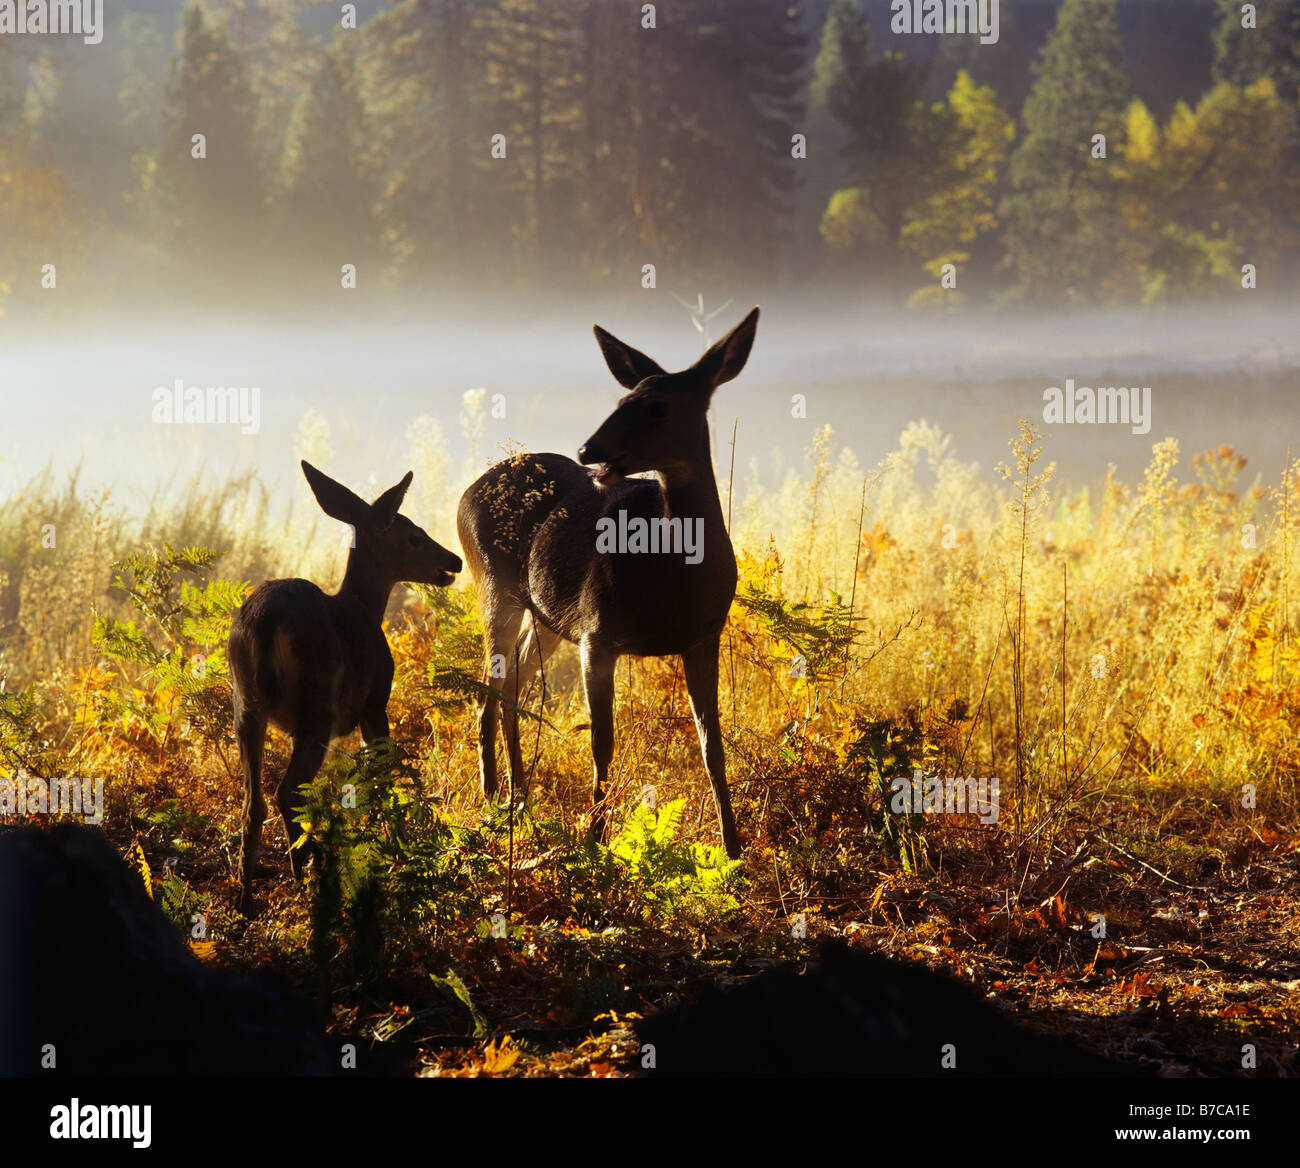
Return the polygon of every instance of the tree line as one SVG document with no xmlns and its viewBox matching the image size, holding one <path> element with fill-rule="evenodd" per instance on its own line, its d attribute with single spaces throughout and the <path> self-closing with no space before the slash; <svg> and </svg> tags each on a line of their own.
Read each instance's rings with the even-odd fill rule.
<svg viewBox="0 0 1300 1168">
<path fill-rule="evenodd" d="M 920 309 L 952 310 L 964 304 L 1148 304 L 1205 298 L 1257 279 L 1262 287 L 1292 288 L 1300 237 L 1300 0 L 1200 0 L 1208 75 L 1202 91 L 1152 57 L 1150 78 L 1135 83 L 1116 0 L 1060 0 L 1036 43 L 1044 6 L 1002 0 L 1000 44 L 981 45 L 977 36 L 897 37 L 881 0 L 690 0 L 652 5 L 594 0 L 388 0 L 364 16 L 313 0 L 228 0 L 185 8 L 169 49 L 162 17 L 141 0 L 110 30 L 104 55 L 75 45 L 0 47 L 0 292 L 16 302 L 35 289 L 47 262 L 113 291 L 256 285 L 281 292 L 337 288 L 345 264 L 370 288 L 552 291 L 637 288 L 650 282 L 729 295 L 746 285 L 856 287 Z M 1172 24 L 1184 8 L 1155 5 Z"/>
</svg>

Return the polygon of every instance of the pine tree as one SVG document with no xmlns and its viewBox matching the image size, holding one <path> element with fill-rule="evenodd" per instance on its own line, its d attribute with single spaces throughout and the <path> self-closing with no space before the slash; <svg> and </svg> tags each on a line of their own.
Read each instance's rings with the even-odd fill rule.
<svg viewBox="0 0 1300 1168">
<path fill-rule="evenodd" d="M 320 39 L 309 33 L 302 19 L 318 0 L 208 0 L 204 13 L 210 24 L 223 31 L 244 63 L 247 77 L 258 95 L 255 137 L 264 174 L 272 175 L 279 169 L 284 140 L 295 107 L 316 76 L 325 52 Z"/>
<path fill-rule="evenodd" d="M 1266 0 L 1255 5 L 1257 28 L 1242 28 L 1242 5 L 1221 0 L 1222 16 L 1213 38 L 1215 54 L 1214 73 L 1216 81 L 1229 81 L 1242 88 L 1266 78 L 1272 82 L 1287 114 L 1287 134 L 1282 159 L 1266 189 L 1270 196 L 1272 221 L 1287 228 L 1283 234 L 1292 236 L 1300 221 L 1300 81 L 1300 0 Z M 1282 244 L 1271 265 L 1275 279 L 1293 288 L 1300 278 L 1294 275 L 1300 265 L 1300 248 L 1293 240 Z"/>
<path fill-rule="evenodd" d="M 12 37 L 0 41 L 0 141 L 8 141 L 22 136 L 26 131 L 24 115 L 22 87 L 19 80 L 22 71 L 12 47 Z"/>
<path fill-rule="evenodd" d="M 1015 295 L 1042 304 L 1096 301 L 1103 296 L 1107 275 L 1120 260 L 1116 249 L 1118 188 L 1109 153 L 1117 146 L 1131 92 L 1123 64 L 1114 0 L 1064 0 L 1054 27 L 1034 67 L 1034 85 L 1024 107 L 1022 139 L 1010 162 L 1013 192 L 1003 203 L 1008 261 L 1016 275 Z M 1103 135 L 1107 158 L 1096 157 L 1102 148 L 1095 135 Z"/>
<path fill-rule="evenodd" d="M 809 94 L 814 107 L 833 109 L 844 119 L 842 101 L 861 91 L 863 76 L 870 62 L 871 43 L 869 27 L 860 0 L 831 0 L 821 34 L 819 50 L 814 62 Z"/>
<path fill-rule="evenodd" d="M 582 156 L 591 146 L 581 138 L 583 79 L 582 9 L 575 0 L 558 4 L 551 0 L 499 0 L 492 10 L 486 46 L 487 76 L 495 100 L 494 131 L 506 134 L 513 162 L 487 172 L 509 229 L 498 233 L 513 246 L 500 262 L 521 283 L 542 283 L 554 287 L 573 283 L 579 274 L 586 227 L 573 212 L 580 195 Z"/>
<path fill-rule="evenodd" d="M 164 110 L 165 138 L 156 163 L 156 187 L 169 239 L 182 263 L 194 268 L 196 277 L 213 282 L 241 278 L 247 265 L 262 254 L 266 222 L 265 188 L 252 128 L 257 114 L 257 96 L 250 86 L 243 61 L 223 32 L 210 26 L 196 4 L 184 13 L 178 54 L 173 59 L 165 91 Z M 193 135 L 203 134 L 205 157 L 194 157 Z"/>
<path fill-rule="evenodd" d="M 1002 0 L 999 9 L 999 40 L 992 44 L 981 44 L 979 31 L 946 35 L 940 39 L 937 56 L 930 78 L 930 93 L 939 98 L 950 92 L 959 72 L 965 71 L 978 86 L 992 86 L 1000 106 L 1018 117 L 1029 91 L 1029 65 L 1032 53 L 1019 12 L 1008 0 Z"/>
<path fill-rule="evenodd" d="M 1295 111 L 1300 97 L 1300 0 L 1265 0 L 1255 5 L 1257 28 L 1243 28 L 1242 5 L 1235 0 L 1218 0 L 1222 15 L 1213 35 L 1214 55 L 1214 79 L 1245 87 L 1265 76 L 1271 79 L 1284 102 Z"/>
<path fill-rule="evenodd" d="M 859 194 L 836 193 L 823 221 L 823 235 L 832 239 L 841 229 L 833 220 L 841 212 L 866 223 L 864 208 L 870 206 L 870 218 L 879 224 L 880 249 L 872 256 L 874 270 L 882 283 L 892 284 L 902 273 L 901 235 L 909 212 L 933 187 L 937 171 L 944 163 L 941 146 L 946 124 L 923 98 L 930 65 L 909 60 L 894 50 L 871 62 L 871 40 L 866 18 L 856 0 L 837 0 L 829 12 L 814 72 L 816 91 L 849 135 L 844 150 L 853 187 Z"/>
<path fill-rule="evenodd" d="M 694 201 L 692 253 L 712 261 L 716 275 L 769 277 L 779 272 L 779 263 L 794 236 L 793 213 L 804 163 L 793 158 L 793 133 L 802 131 L 808 83 L 806 68 L 808 44 L 794 7 L 781 4 L 756 6 L 746 0 L 717 0 L 718 33 L 706 39 L 703 23 L 688 60 L 702 52 L 705 63 L 691 66 L 695 115 L 707 117 L 717 129 L 698 144 L 704 147 L 698 187 L 688 194 Z"/>
<path fill-rule="evenodd" d="M 296 105 L 287 135 L 281 169 L 283 195 L 277 218 L 279 236 L 291 253 L 290 263 L 309 263 L 334 276 L 342 264 L 370 265 L 378 257 L 374 210 L 381 191 L 381 178 L 370 148 L 369 123 L 360 92 L 353 33 L 340 28 L 308 91 Z"/>
<path fill-rule="evenodd" d="M 704 292 L 706 298 L 730 295 L 732 278 L 771 276 L 778 271 L 794 233 L 794 208 L 802 163 L 792 156 L 792 135 L 805 129 L 807 39 L 792 5 L 755 5 L 746 0 L 700 0 L 689 8 L 659 5 L 656 30 L 637 30 L 628 61 L 633 73 L 622 118 L 633 147 L 619 214 L 632 214 L 640 230 L 639 263 L 654 262 L 664 268 L 660 278 L 680 293 Z"/>
<path fill-rule="evenodd" d="M 508 200 L 501 183 L 513 166 L 507 138 L 507 160 L 493 160 L 490 155 L 491 135 L 501 132 L 486 62 L 498 0 L 395 0 L 364 26 L 365 49 L 362 60 L 363 92 L 377 136 L 377 151 L 384 160 L 387 181 L 380 208 L 380 222 L 387 246 L 407 283 L 437 278 L 490 280 L 498 265 L 502 236 L 509 237 Z"/>
</svg>

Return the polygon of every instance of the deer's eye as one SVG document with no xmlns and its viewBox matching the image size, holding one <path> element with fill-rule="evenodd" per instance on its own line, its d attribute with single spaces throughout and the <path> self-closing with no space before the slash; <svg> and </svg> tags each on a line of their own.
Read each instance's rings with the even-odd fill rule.
<svg viewBox="0 0 1300 1168">
<path fill-rule="evenodd" d="M 659 399 L 648 402 L 647 411 L 649 416 L 654 419 L 660 420 L 666 417 L 669 412 L 669 405 L 667 401 Z"/>
</svg>

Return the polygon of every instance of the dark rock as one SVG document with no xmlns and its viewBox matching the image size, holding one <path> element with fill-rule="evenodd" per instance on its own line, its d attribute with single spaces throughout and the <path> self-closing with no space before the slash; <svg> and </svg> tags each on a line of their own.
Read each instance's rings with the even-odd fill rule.
<svg viewBox="0 0 1300 1168">
<path fill-rule="evenodd" d="M 855 1076 L 915 1078 L 1056 1077 L 1121 1077 L 1142 1075 L 1143 1071 L 1111 1062 L 1058 1039 L 1037 1035 L 1007 1020 L 965 984 L 921 967 L 853 949 L 842 943 L 825 943 L 804 974 L 791 967 L 764 972 L 728 989 L 709 988 L 698 1000 L 643 1020 L 637 1027 L 638 1039 L 655 1047 L 654 1076 Z M 955 1047 L 955 1067 L 945 1068 L 942 1061 L 947 1045 Z"/>
<path fill-rule="evenodd" d="M 244 976 L 197 962 L 170 922 L 147 895 L 141 881 L 100 832 L 78 825 L 59 825 L 47 832 L 26 828 L 0 832 L 0 1073 L 7 1075 L 330 1075 L 341 1071 L 341 1040 L 332 1040 L 289 984 L 269 971 Z M 41 1068 L 41 1049 L 52 1044 L 57 1062 L 53 1071 Z"/>
</svg>

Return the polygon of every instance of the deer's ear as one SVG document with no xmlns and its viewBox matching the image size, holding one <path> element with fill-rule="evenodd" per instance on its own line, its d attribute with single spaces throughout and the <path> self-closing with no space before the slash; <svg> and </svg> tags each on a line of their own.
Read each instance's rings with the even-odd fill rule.
<svg viewBox="0 0 1300 1168">
<path fill-rule="evenodd" d="M 372 517 L 379 528 L 386 528 L 392 523 L 398 512 L 413 478 L 413 472 L 409 471 L 398 483 L 381 494 L 370 507 Z"/>
<path fill-rule="evenodd" d="M 631 389 L 649 376 L 664 375 L 665 371 L 653 360 L 637 350 L 625 344 L 596 324 L 593 330 L 606 362 L 615 379 L 625 388 Z"/>
<path fill-rule="evenodd" d="M 314 495 L 322 509 L 327 515 L 354 526 L 364 521 L 370 510 L 369 505 L 349 489 L 331 478 L 303 460 L 300 465 Z"/>
<path fill-rule="evenodd" d="M 752 347 L 759 315 L 759 308 L 755 307 L 744 319 L 724 337 L 715 343 L 700 359 L 693 368 L 707 379 L 710 390 L 738 376 L 746 364 Z"/>
</svg>

